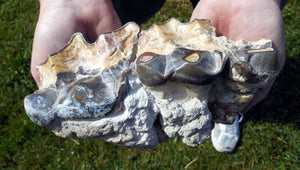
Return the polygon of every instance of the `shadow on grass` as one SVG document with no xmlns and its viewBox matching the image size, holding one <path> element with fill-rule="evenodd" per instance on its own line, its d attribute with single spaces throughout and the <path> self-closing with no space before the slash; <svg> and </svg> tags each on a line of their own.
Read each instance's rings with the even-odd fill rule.
<svg viewBox="0 0 300 170">
<path fill-rule="evenodd" d="M 266 98 L 254 107 L 247 113 L 245 117 L 246 121 L 249 120 L 256 122 L 262 121 L 263 122 L 271 122 L 283 124 L 290 123 L 296 123 L 299 129 L 300 117 L 299 113 L 300 111 L 299 107 L 300 105 L 300 59 L 288 58 L 283 69 L 277 78 L 270 92 Z"/>
</svg>

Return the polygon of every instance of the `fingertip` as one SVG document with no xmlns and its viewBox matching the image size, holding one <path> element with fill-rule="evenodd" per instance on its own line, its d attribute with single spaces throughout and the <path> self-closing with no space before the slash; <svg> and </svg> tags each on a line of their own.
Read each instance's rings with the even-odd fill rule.
<svg viewBox="0 0 300 170">
<path fill-rule="evenodd" d="M 41 77 L 40 77 L 38 73 L 38 69 L 36 67 L 32 66 L 31 67 L 31 72 L 32 76 L 36 83 L 39 88 L 41 87 L 42 83 Z"/>
</svg>

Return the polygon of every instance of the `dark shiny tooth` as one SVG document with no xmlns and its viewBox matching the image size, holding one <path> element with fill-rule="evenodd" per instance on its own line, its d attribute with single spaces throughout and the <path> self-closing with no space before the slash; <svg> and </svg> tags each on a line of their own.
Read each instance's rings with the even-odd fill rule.
<svg viewBox="0 0 300 170">
<path fill-rule="evenodd" d="M 138 59 L 136 64 L 137 68 L 137 72 L 138 76 L 142 83 L 146 85 L 147 86 L 153 86 L 160 85 L 166 82 L 168 78 L 168 74 L 167 76 L 165 72 L 166 66 L 166 57 L 163 55 L 157 55 L 153 53 L 146 53 L 148 54 L 144 54 L 140 55 Z"/>
</svg>

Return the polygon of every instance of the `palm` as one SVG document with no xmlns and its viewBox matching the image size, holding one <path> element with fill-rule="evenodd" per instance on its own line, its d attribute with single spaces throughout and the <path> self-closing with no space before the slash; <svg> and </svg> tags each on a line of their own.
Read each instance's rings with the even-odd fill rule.
<svg viewBox="0 0 300 170">
<path fill-rule="evenodd" d="M 240 40 L 242 39 L 250 41 L 256 41 L 264 38 L 272 40 L 275 48 L 278 52 L 278 60 L 282 69 L 285 59 L 285 47 L 283 23 L 280 10 L 276 1 L 272 0 L 230 0 L 226 1 L 220 0 L 201 0 L 198 4 L 192 16 L 191 20 L 196 18 L 203 19 L 210 19 L 213 25 L 216 29 L 217 35 L 223 35 L 233 40 Z M 253 99 L 249 104 L 244 110 L 245 111 L 249 110 L 253 106 L 261 100 L 266 96 L 272 84 L 272 83 L 267 87 L 259 90 Z"/>
<path fill-rule="evenodd" d="M 217 0 L 201 0 L 198 5 L 193 14 L 192 19 L 197 18 L 207 18 L 212 21 L 212 25 L 216 27 L 218 35 L 223 35 L 228 37 L 234 40 L 243 39 L 247 40 L 254 41 L 264 38 L 272 39 L 277 46 L 281 45 L 280 41 L 283 37 L 282 32 L 283 31 L 282 26 L 281 12 L 280 11 L 277 4 L 272 0 L 254 0 L 250 1 L 236 0 L 223 1 Z"/>
<path fill-rule="evenodd" d="M 93 42 L 97 37 L 101 33 L 108 32 L 113 30 L 121 26 L 121 22 L 112 8 L 109 4 L 105 4 L 105 0 L 93 0 L 71 3 L 71 1 L 67 2 L 63 5 L 60 4 L 56 5 L 55 2 L 57 1 L 46 1 L 41 2 L 41 6 L 39 20 L 37 24 L 33 46 L 32 53 L 31 71 L 33 76 L 39 85 L 39 77 L 36 69 L 36 65 L 44 62 L 49 54 L 51 54 L 57 51 L 63 47 L 69 40 L 73 33 L 77 32 L 81 32 L 88 41 Z"/>
</svg>

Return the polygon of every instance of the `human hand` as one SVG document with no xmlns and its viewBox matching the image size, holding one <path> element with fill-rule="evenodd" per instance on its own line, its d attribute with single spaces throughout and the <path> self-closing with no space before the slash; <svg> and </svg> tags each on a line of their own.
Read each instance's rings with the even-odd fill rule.
<svg viewBox="0 0 300 170">
<path fill-rule="evenodd" d="M 61 49 L 70 39 L 73 33 L 80 32 L 83 34 L 87 41 L 92 42 L 96 40 L 99 34 L 111 31 L 121 26 L 121 22 L 113 8 L 110 0 L 70 0 L 66 1 L 62 0 L 57 1 L 47 0 L 40 0 L 40 12 L 38 21 L 35 32 L 32 52 L 31 67 L 31 72 L 36 82 L 40 86 L 41 81 L 37 70 L 36 65 L 45 62 L 49 54 L 51 54 Z"/>
<path fill-rule="evenodd" d="M 279 6 L 279 2 L 276 0 L 226 0 L 228 1 L 220 0 L 201 0 L 197 5 L 192 15 L 191 20 L 198 18 L 199 19 L 210 19 L 213 26 L 216 27 L 216 32 L 218 36 L 223 35 L 233 40 L 240 40 L 242 39 L 250 41 L 256 41 L 262 39 L 272 39 L 274 47 L 277 51 L 279 64 L 281 70 L 283 66 L 285 61 L 285 43 L 284 26 Z M 268 86 L 262 89 L 259 89 L 253 98 L 249 103 L 243 110 L 242 112 L 246 112 L 265 97 L 269 91 L 273 83 L 272 81 Z"/>
</svg>

